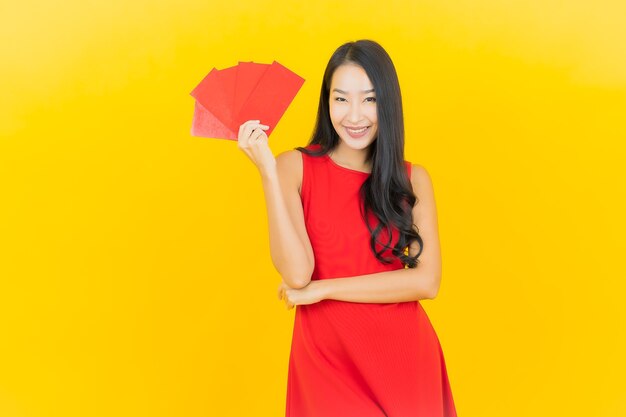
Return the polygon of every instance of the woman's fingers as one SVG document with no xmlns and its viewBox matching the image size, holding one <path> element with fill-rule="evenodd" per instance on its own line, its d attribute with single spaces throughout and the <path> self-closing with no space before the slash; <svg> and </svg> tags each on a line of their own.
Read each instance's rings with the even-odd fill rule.
<svg viewBox="0 0 626 417">
<path fill-rule="evenodd" d="M 269 128 L 269 126 L 262 124 L 261 124 L 259 120 L 249 120 L 240 125 L 239 132 L 239 136 L 245 138 L 249 137 L 253 129 L 260 127 L 263 129 L 265 129 Z"/>
<path fill-rule="evenodd" d="M 238 146 L 255 165 L 263 173 L 269 170 L 275 169 L 276 163 L 274 155 L 269 147 L 267 134 L 264 132 L 271 127 L 255 121 L 248 121 L 241 126 L 238 141 Z"/>
<path fill-rule="evenodd" d="M 252 132 L 250 134 L 250 141 L 254 140 L 258 140 L 264 137 L 265 136 L 266 137 L 264 130 L 268 130 L 266 129 L 270 128 L 263 125 L 257 125 L 257 126 L 253 128 Z"/>
<path fill-rule="evenodd" d="M 243 148 L 247 147 L 247 146 L 253 126 L 261 122 L 258 120 L 249 120 L 240 125 L 238 134 L 238 138 L 239 146 Z"/>
<path fill-rule="evenodd" d="M 264 131 L 270 128 L 268 127 L 270 126 L 261 124 L 259 120 L 250 120 L 245 122 L 240 126 L 238 136 L 238 146 L 254 163 L 258 165 L 260 156 L 261 155 L 250 146 L 257 144 L 263 137 L 268 138 Z"/>
<path fill-rule="evenodd" d="M 258 123 L 255 121 L 250 121 L 243 123 L 240 127 L 238 138 L 239 146 L 242 148 L 246 148 L 248 144 L 249 139 L 251 130 L 251 124 L 254 123 Z"/>
<path fill-rule="evenodd" d="M 283 296 L 286 308 L 288 310 L 294 307 L 295 306 L 292 302 L 287 295 L 286 291 L 284 291 L 283 294 Z"/>
<path fill-rule="evenodd" d="M 278 296 L 279 300 L 283 299 L 285 303 L 286 309 L 289 310 L 295 307 L 295 304 L 291 303 L 289 299 L 286 294 L 287 287 L 285 286 L 284 281 L 279 285 L 278 290 Z"/>
</svg>

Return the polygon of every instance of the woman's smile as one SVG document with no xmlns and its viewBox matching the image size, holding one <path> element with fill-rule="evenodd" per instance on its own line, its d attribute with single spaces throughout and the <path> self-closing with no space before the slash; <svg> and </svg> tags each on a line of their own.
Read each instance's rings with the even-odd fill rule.
<svg viewBox="0 0 626 417">
<path fill-rule="evenodd" d="M 364 136 L 369 130 L 370 126 L 363 127 L 356 129 L 344 126 L 349 135 L 354 138 L 359 138 Z"/>
</svg>

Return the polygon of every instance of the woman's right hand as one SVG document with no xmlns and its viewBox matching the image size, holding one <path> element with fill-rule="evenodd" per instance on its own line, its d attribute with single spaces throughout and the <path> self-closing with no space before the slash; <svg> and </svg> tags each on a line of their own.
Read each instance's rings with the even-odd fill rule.
<svg viewBox="0 0 626 417">
<path fill-rule="evenodd" d="M 265 132 L 270 126 L 260 124 L 260 120 L 249 120 L 240 125 L 238 136 L 238 146 L 252 161 L 257 167 L 261 174 L 267 173 L 276 168 L 276 160 L 268 145 L 268 138 Z"/>
</svg>

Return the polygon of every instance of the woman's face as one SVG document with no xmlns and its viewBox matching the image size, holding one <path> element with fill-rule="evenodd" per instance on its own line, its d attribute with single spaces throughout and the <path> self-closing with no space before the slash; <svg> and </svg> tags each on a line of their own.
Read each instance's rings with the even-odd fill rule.
<svg viewBox="0 0 626 417">
<path fill-rule="evenodd" d="M 329 102 L 330 119 L 334 128 L 343 142 L 349 147 L 355 149 L 365 149 L 377 138 L 377 108 L 374 88 L 363 68 L 354 64 L 345 64 L 338 67 L 333 74 L 330 87 Z"/>
</svg>

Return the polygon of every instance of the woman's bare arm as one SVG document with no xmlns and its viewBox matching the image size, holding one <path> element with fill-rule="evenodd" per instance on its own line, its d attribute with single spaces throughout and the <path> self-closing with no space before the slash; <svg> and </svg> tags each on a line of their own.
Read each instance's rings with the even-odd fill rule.
<svg viewBox="0 0 626 417">
<path fill-rule="evenodd" d="M 302 158 L 296 150 L 285 152 L 277 157 L 274 156 L 268 144 L 268 138 L 265 132 L 270 126 L 261 124 L 259 120 L 248 120 L 240 126 L 238 136 L 238 146 L 255 165 L 261 175 L 266 204 L 269 227 L 270 250 L 273 263 L 283 279 L 283 283 L 293 288 L 304 288 L 310 281 L 314 266 L 313 251 L 305 228 L 303 210 L 299 195 L 299 188 L 302 176 Z"/>
<path fill-rule="evenodd" d="M 305 226 L 303 210 L 299 191 L 302 175 L 302 157 L 298 150 L 291 150 L 282 153 L 276 157 L 276 169 L 268 170 L 261 175 L 266 202 L 269 230 L 270 250 L 273 263 L 287 285 L 293 288 L 302 288 L 309 284 L 314 267 L 314 257 L 312 247 Z"/>
</svg>

